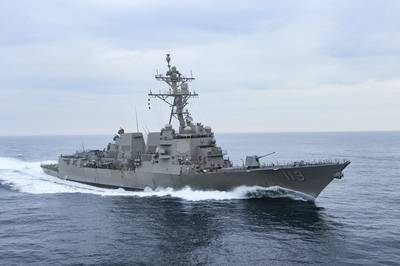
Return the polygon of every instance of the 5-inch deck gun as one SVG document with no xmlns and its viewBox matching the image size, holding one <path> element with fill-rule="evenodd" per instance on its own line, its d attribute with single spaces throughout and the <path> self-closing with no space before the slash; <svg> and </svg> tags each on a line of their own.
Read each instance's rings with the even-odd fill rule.
<svg viewBox="0 0 400 266">
<path fill-rule="evenodd" d="M 259 156 L 258 155 L 246 156 L 246 161 L 245 166 L 247 169 L 260 168 L 260 163 L 259 159 L 263 158 L 270 155 L 275 154 L 275 152 L 273 152 Z"/>
</svg>

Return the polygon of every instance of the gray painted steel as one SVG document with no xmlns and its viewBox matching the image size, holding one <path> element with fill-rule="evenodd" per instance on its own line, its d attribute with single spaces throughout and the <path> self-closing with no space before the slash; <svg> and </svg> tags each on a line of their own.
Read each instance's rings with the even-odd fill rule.
<svg viewBox="0 0 400 266">
<path fill-rule="evenodd" d="M 121 128 L 104 150 L 95 150 L 78 152 L 68 156 L 61 155 L 57 165 L 41 165 L 45 173 L 64 179 L 101 186 L 120 187 L 130 189 L 139 189 L 164 187 L 181 188 L 188 186 L 194 189 L 207 190 L 230 190 L 240 186 L 260 186 L 264 187 L 277 186 L 306 194 L 316 198 L 325 187 L 335 178 L 343 177 L 342 170 L 351 162 L 347 161 L 328 161 L 312 163 L 300 162 L 284 165 L 261 166 L 259 159 L 264 156 L 251 155 L 246 157 L 246 163 L 243 167 L 233 168 L 231 162 L 225 158 L 221 148 L 217 146 L 212 129 L 199 123 L 194 123 L 190 113 L 186 108 L 190 98 L 198 96 L 195 92 L 190 92 L 188 83 L 195 78 L 185 78 L 174 66 L 170 66 L 170 56 L 167 55 L 168 70 L 165 75 L 155 75 L 156 79 L 163 81 L 169 86 L 169 91 L 157 93 L 150 92 L 148 96 L 160 99 L 169 105 L 171 110 L 168 124 L 158 132 L 148 133 L 146 144 L 142 132 L 126 133 Z M 170 121 L 174 118 L 178 119 L 179 129 L 175 132 Z"/>
</svg>

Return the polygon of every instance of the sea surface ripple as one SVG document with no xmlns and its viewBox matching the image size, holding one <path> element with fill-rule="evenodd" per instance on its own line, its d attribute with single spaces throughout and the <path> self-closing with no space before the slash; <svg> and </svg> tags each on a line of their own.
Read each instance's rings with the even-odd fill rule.
<svg viewBox="0 0 400 266">
<path fill-rule="evenodd" d="M 345 171 L 345 178 L 333 181 L 315 201 L 296 193 L 279 188 L 241 187 L 229 192 L 217 191 L 196 191 L 188 187 L 180 190 L 168 188 L 150 189 L 140 192 L 132 192 L 119 189 L 105 189 L 62 180 L 45 175 L 40 168 L 40 163 L 57 160 L 57 155 L 72 153 L 84 143 L 87 148 L 101 148 L 110 140 L 109 136 L 0 137 L 0 265 L 99 265 L 124 264 L 201 265 L 205 264 L 224 265 L 321 265 L 400 265 L 400 132 L 355 132 L 345 133 L 217 134 L 217 141 L 237 165 L 246 154 L 263 154 L 273 151 L 278 152 L 264 162 L 280 162 L 336 158 L 350 159 L 352 163 Z"/>
</svg>

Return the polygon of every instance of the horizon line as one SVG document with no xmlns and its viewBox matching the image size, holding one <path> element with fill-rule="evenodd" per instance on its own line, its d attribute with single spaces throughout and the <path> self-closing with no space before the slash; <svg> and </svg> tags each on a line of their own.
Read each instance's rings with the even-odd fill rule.
<svg viewBox="0 0 400 266">
<path fill-rule="evenodd" d="M 269 131 L 249 132 L 225 132 L 213 133 L 216 134 L 233 134 L 231 135 L 238 134 L 299 134 L 303 133 L 307 134 L 324 133 L 379 133 L 400 132 L 400 130 L 339 130 L 335 131 L 273 131 L 267 132 Z M 77 136 L 101 136 L 112 135 L 112 133 L 108 134 L 109 133 L 85 133 L 83 134 L 72 133 L 68 134 L 44 134 L 10 135 L 0 135 L 0 137 L 56 137 Z M 152 132 L 158 132 L 156 131 L 149 131 Z M 139 133 L 144 133 L 143 131 Z"/>
</svg>

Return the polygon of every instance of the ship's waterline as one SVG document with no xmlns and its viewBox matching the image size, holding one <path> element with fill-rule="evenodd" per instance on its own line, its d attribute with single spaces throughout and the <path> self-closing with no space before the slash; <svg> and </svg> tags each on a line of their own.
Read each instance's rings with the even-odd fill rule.
<svg viewBox="0 0 400 266">
<path fill-rule="evenodd" d="M 143 190 L 147 188 L 155 189 L 160 187 L 180 189 L 188 186 L 193 189 L 229 191 L 241 186 L 250 186 L 271 187 L 276 186 L 300 192 L 316 198 L 325 187 L 335 178 L 341 178 L 341 171 L 347 166 L 348 162 L 329 163 L 317 163 L 304 166 L 290 167 L 285 167 L 263 168 L 247 170 L 239 169 L 222 169 L 216 173 L 192 174 L 180 175 L 143 172 L 139 169 L 135 171 L 131 170 L 122 171 L 113 169 L 91 168 L 69 166 L 62 162 L 58 165 L 41 165 L 45 173 L 67 180 L 79 182 L 94 185 L 101 187 L 122 188 L 129 190 Z"/>
</svg>

